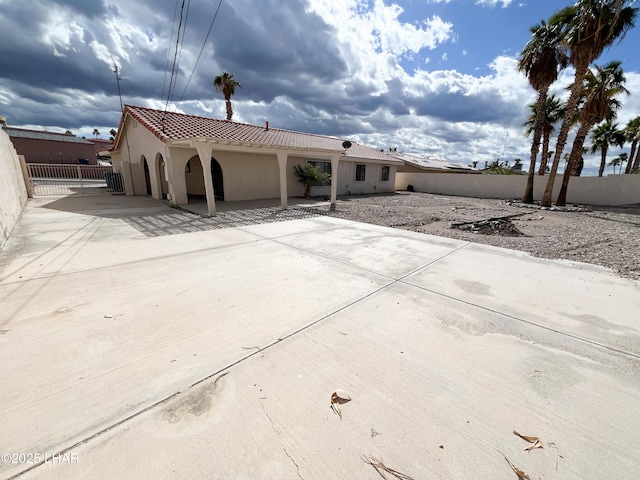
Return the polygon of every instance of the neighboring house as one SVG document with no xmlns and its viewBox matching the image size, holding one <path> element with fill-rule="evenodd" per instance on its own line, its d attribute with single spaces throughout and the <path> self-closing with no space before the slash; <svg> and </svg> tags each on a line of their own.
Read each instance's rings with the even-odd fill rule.
<svg viewBox="0 0 640 480">
<path fill-rule="evenodd" d="M 110 149 L 113 145 L 113 140 L 104 139 L 96 138 L 86 139 L 95 145 L 95 150 L 94 157 L 100 160 L 110 160 L 110 157 L 101 154 L 101 152 L 104 152 Z"/>
<path fill-rule="evenodd" d="M 72 134 L 66 134 L 9 127 L 3 122 L 2 129 L 10 138 L 18 154 L 24 156 L 27 163 L 70 163 L 77 164 L 79 159 L 86 159 L 91 164 L 96 164 L 96 148 L 93 143 Z"/>
<path fill-rule="evenodd" d="M 445 161 L 440 159 L 424 158 L 419 157 L 403 153 L 390 152 L 391 155 L 403 161 L 404 165 L 398 168 L 398 172 L 417 173 L 422 173 L 426 172 L 435 173 L 452 173 L 479 174 L 481 171 L 473 167 Z"/>
<path fill-rule="evenodd" d="M 150 195 L 155 199 L 168 198 L 174 205 L 184 205 L 194 198 L 206 198 L 209 214 L 216 214 L 215 202 L 222 200 L 231 201 L 280 198 L 281 208 L 287 208 L 287 197 L 302 196 L 304 188 L 297 180 L 293 165 L 298 164 L 313 163 L 326 172 L 336 172 L 328 186 L 314 187 L 313 195 L 329 195 L 333 204 L 337 195 L 394 191 L 396 169 L 404 162 L 385 153 L 341 139 L 286 130 L 253 125 L 126 105 L 111 153 L 114 169 L 123 175 L 126 194 L 131 195 Z"/>
</svg>

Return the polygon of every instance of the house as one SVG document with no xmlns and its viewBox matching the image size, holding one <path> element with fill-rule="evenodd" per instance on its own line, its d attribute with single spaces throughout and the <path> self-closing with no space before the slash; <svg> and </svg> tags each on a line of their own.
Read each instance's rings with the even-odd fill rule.
<svg viewBox="0 0 640 480">
<path fill-rule="evenodd" d="M 113 140 L 97 138 L 87 139 L 92 143 L 93 143 L 95 148 L 95 152 L 94 157 L 100 160 L 109 160 L 110 162 L 110 157 L 101 154 L 109 150 L 113 145 Z"/>
<path fill-rule="evenodd" d="M 450 162 L 444 160 L 431 158 L 424 158 L 404 153 L 390 152 L 394 157 L 403 161 L 403 165 L 398 168 L 398 172 L 415 173 L 452 173 L 479 174 L 481 171 L 473 167 Z"/>
<path fill-rule="evenodd" d="M 24 156 L 27 163 L 53 163 L 57 164 L 70 163 L 77 164 L 80 159 L 86 160 L 91 164 L 96 164 L 96 148 L 92 142 L 78 137 L 72 134 L 64 134 L 52 132 L 8 127 L 5 121 L 1 121 L 2 129 L 10 138 L 18 154 Z"/>
<path fill-rule="evenodd" d="M 404 162 L 383 152 L 341 139 L 269 127 L 268 121 L 263 127 L 254 125 L 127 105 L 123 113 L 114 144 L 110 150 L 115 172 L 121 173 L 124 178 L 125 192 L 129 195 L 150 195 L 155 199 L 167 198 L 174 205 L 185 205 L 197 198 L 206 198 L 209 215 L 216 214 L 216 201 L 235 201 L 279 198 L 282 209 L 287 207 L 288 196 L 302 196 L 304 187 L 298 182 L 294 172 L 294 164 L 313 163 L 326 173 L 336 172 L 328 186 L 314 187 L 313 195 L 328 195 L 334 204 L 337 195 L 394 191 L 396 169 Z"/>
</svg>

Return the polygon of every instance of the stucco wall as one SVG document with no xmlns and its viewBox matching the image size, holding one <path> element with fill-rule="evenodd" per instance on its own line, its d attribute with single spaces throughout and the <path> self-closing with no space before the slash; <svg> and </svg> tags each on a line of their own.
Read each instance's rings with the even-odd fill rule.
<svg viewBox="0 0 640 480">
<path fill-rule="evenodd" d="M 0 129 L 0 249 L 2 249 L 21 214 L 23 208 L 27 200 L 27 193 L 21 167 L 19 158 L 8 135 Z"/>
<path fill-rule="evenodd" d="M 279 166 L 275 155 L 258 155 L 246 153 L 217 151 L 213 150 L 213 156 L 222 168 L 223 176 L 225 201 L 233 201 L 280 198 Z"/>
<path fill-rule="evenodd" d="M 408 185 L 412 185 L 416 191 L 437 194 L 484 198 L 513 199 L 522 198 L 526 185 L 526 175 L 476 175 L 454 174 L 414 173 L 397 173 L 395 185 L 396 190 L 406 190 Z M 570 181 L 567 196 L 567 202 L 580 204 L 610 206 L 635 204 L 640 202 L 640 175 L 611 175 L 604 177 L 572 177 Z M 536 176 L 534 180 L 534 200 L 540 200 L 545 189 L 548 177 L 542 177 Z M 562 175 L 556 177 L 553 193 L 553 201 L 557 197 L 562 181 Z"/>
<path fill-rule="evenodd" d="M 371 163 L 367 163 L 363 161 L 347 161 L 341 160 L 339 167 L 339 177 L 340 183 L 338 186 L 338 194 L 342 195 L 347 194 L 381 193 L 394 191 L 395 187 L 396 165 L 390 165 L 390 173 L 388 181 L 381 181 L 381 176 L 382 164 Z M 356 165 L 361 164 L 366 165 L 365 177 L 365 181 L 356 181 Z"/>
<path fill-rule="evenodd" d="M 206 196 L 205 186 L 203 173 L 202 164 L 199 158 L 197 156 L 190 159 L 188 163 L 189 168 L 185 172 L 185 178 L 187 190 L 187 193 L 191 195 L 199 195 Z"/>
<path fill-rule="evenodd" d="M 112 152 L 112 163 L 115 171 L 124 176 L 127 195 L 147 195 L 147 187 L 144 170 L 144 160 L 146 158 L 153 184 L 157 174 L 156 167 L 156 161 L 158 154 L 164 155 L 165 145 L 145 128 L 128 117 L 125 129 L 122 133 L 118 152 Z M 130 147 L 127 151 L 127 142 Z"/>
<path fill-rule="evenodd" d="M 338 166 L 337 187 L 337 195 L 393 192 L 395 189 L 396 165 L 389 165 L 390 169 L 388 181 L 381 181 L 381 172 L 383 164 L 369 163 L 362 161 L 349 161 L 341 159 Z M 325 160 L 317 159 L 289 158 L 288 175 L 291 174 L 288 185 L 290 196 L 302 196 L 305 188 L 298 182 L 293 171 L 292 165 L 296 163 L 303 164 L 308 160 L 321 161 Z M 330 196 L 330 186 L 317 186 L 312 188 L 311 192 L 312 196 Z M 356 164 L 366 164 L 365 182 L 355 182 L 356 170 Z"/>
</svg>

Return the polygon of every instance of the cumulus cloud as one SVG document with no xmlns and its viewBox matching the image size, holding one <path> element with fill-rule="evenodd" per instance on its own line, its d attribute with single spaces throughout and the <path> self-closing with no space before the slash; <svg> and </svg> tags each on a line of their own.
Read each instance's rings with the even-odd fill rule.
<svg viewBox="0 0 640 480">
<path fill-rule="evenodd" d="M 417 20 L 406 13 L 398 0 L 343 0 L 334 3 L 323 0 L 236 0 L 222 5 L 210 38 L 204 41 L 218 2 L 191 0 L 183 47 L 177 52 L 178 67 L 172 79 L 167 73 L 175 54 L 176 32 L 172 32 L 174 6 L 152 0 L 92 0 L 23 0 L 19 2 L 0 0 L 0 112 L 14 125 L 34 125 L 89 134 L 95 127 L 104 132 L 119 125 L 120 105 L 112 62 L 119 67 L 124 102 L 161 109 L 167 105 L 168 86 L 175 86 L 168 108 L 176 111 L 225 118 L 224 98 L 212 88 L 213 77 L 224 70 L 234 73 L 242 84 L 233 99 L 234 120 L 262 125 L 266 119 L 275 127 L 349 138 L 377 148 L 395 147 L 409 153 L 434 156 L 465 163 L 517 157 L 527 160 L 530 144 L 521 127 L 536 96 L 524 77 L 515 71 L 516 58 L 508 54 L 498 55 L 472 75 L 455 70 L 456 60 L 468 52 L 450 47 L 458 39 L 454 22 L 434 13 L 433 5 Z M 637 96 L 629 97 L 618 115 L 623 124 L 640 111 Z M 566 70 L 551 91 L 565 97 L 574 72 Z M 508 7 L 510 0 L 478 0 L 477 5 L 484 7 Z M 640 92 L 640 74 L 628 73 L 627 88 Z M 430 0 L 431 4 L 447 4 L 451 0 Z M 431 57 L 453 67 L 446 70 Z M 196 70 L 196 57 L 204 49 Z"/>
<path fill-rule="evenodd" d="M 512 2 L 512 0 L 477 0 L 476 3 L 478 5 L 494 7 L 499 4 L 502 4 L 502 8 L 505 8 L 509 6 Z"/>
</svg>

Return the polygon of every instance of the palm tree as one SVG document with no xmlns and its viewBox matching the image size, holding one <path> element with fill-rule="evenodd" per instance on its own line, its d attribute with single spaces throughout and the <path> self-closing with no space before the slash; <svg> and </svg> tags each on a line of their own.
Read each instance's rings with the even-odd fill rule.
<svg viewBox="0 0 640 480">
<path fill-rule="evenodd" d="M 97 139 L 100 135 L 100 133 L 98 129 L 96 128 L 95 127 L 92 133 L 95 135 L 95 136 Z"/>
<path fill-rule="evenodd" d="M 216 90 L 223 93 L 226 103 L 227 120 L 232 120 L 233 112 L 230 98 L 235 94 L 235 89 L 242 86 L 240 83 L 235 81 L 233 73 L 229 74 L 226 70 L 220 75 L 215 77 L 213 84 Z"/>
<path fill-rule="evenodd" d="M 636 2 L 632 0 L 580 0 L 573 5 L 562 9 L 553 16 L 549 23 L 561 29 L 560 35 L 562 42 L 569 50 L 570 63 L 575 67 L 575 75 L 565 114 L 558 137 L 557 144 L 549 178 L 541 202 L 542 206 L 551 206 L 552 191 L 558 167 L 577 108 L 583 86 L 584 79 L 590 65 L 604 50 L 615 42 L 620 41 L 633 26 L 638 9 L 629 6 Z"/>
<path fill-rule="evenodd" d="M 583 150 L 584 142 L 588 133 L 594 125 L 604 120 L 612 120 L 621 104 L 615 97 L 622 93 L 630 94 L 623 85 L 626 81 L 620 61 L 612 61 L 603 67 L 597 66 L 595 74 L 589 69 L 586 75 L 581 95 L 585 100 L 579 115 L 580 126 L 573 144 L 569 163 L 565 172 L 556 205 L 563 207 L 566 203 L 566 195 L 571 172 L 578 163 Z"/>
<path fill-rule="evenodd" d="M 297 163 L 294 167 L 295 173 L 300 183 L 303 183 L 305 187 L 304 196 L 305 199 L 310 198 L 311 188 L 313 186 L 321 184 L 330 179 L 330 174 L 321 172 L 318 167 L 311 164 L 301 165 Z"/>
<path fill-rule="evenodd" d="M 620 156 L 614 158 L 608 165 L 613 167 L 613 172 L 615 175 L 615 168 L 616 166 L 620 166 L 619 174 L 623 173 L 622 172 L 622 166 L 628 159 L 628 155 L 625 151 L 619 155 Z"/>
<path fill-rule="evenodd" d="M 640 140 L 640 116 L 629 121 L 627 125 L 624 130 L 626 141 L 631 142 L 631 149 L 629 155 L 629 160 L 625 172 L 627 174 L 631 173 L 634 162 L 634 156 L 635 154 L 635 168 L 638 168 L 638 163 L 640 163 L 640 155 L 636 155 L 637 152 L 636 151 L 638 143 Z"/>
<path fill-rule="evenodd" d="M 538 175 L 542 176 L 546 174 L 549 156 L 553 153 L 549 151 L 550 137 L 554 134 L 555 126 L 564 116 L 565 110 L 565 104 L 553 94 L 547 97 L 544 108 L 544 120 L 542 134 L 542 149 L 540 166 L 538 170 Z M 534 130 L 537 113 L 537 103 L 530 104 L 531 113 L 527 120 L 522 126 L 527 128 L 525 135 L 529 137 Z"/>
<path fill-rule="evenodd" d="M 622 147 L 625 141 L 624 134 L 618 128 L 618 124 L 609 122 L 607 121 L 597 126 L 593 131 L 591 136 L 592 144 L 590 149 L 591 153 L 601 152 L 601 160 L 598 177 L 602 177 L 606 163 L 606 158 L 609 147 L 613 145 Z"/>
<path fill-rule="evenodd" d="M 545 106 L 547 102 L 548 91 L 551 84 L 557 80 L 559 72 L 566 67 L 568 60 L 564 48 L 559 41 L 559 29 L 546 23 L 543 19 L 540 24 L 531 28 L 532 37 L 522 50 L 518 64 L 517 69 L 525 74 L 531 86 L 538 92 L 535 110 L 535 118 L 528 176 L 526 189 L 522 199 L 524 203 L 533 203 L 533 188 L 536 160 L 539 148 L 540 140 L 543 134 L 545 123 Z"/>
<path fill-rule="evenodd" d="M 620 160 L 621 165 L 619 173 L 621 174 L 622 172 L 622 166 L 624 163 L 628 163 L 629 156 L 628 155 L 626 152 L 622 152 L 618 157 Z"/>
<path fill-rule="evenodd" d="M 110 140 L 113 141 L 114 141 L 117 134 L 117 131 L 115 129 L 111 129 L 109 133 L 110 133 Z"/>
</svg>

